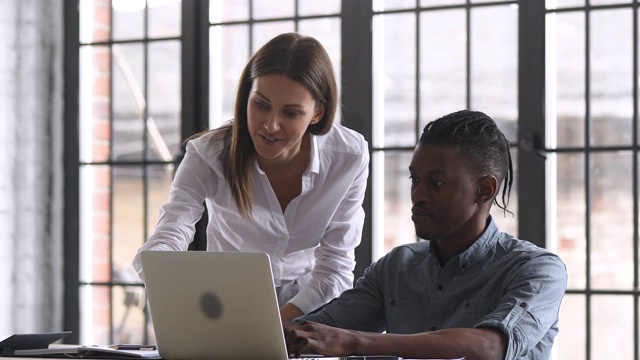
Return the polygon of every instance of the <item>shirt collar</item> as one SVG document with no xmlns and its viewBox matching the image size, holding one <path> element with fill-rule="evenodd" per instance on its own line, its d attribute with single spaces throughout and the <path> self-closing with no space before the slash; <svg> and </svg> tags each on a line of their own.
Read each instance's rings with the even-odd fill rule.
<svg viewBox="0 0 640 360">
<path fill-rule="evenodd" d="M 460 254 L 452 258 L 447 264 L 448 265 L 456 263 L 459 268 L 463 270 L 484 259 L 494 246 L 498 239 L 499 229 L 491 215 L 487 219 L 487 226 L 485 230 L 482 234 L 470 247 Z M 439 259 L 436 247 L 437 246 L 435 242 L 430 242 L 429 251 L 434 258 Z"/>
<path fill-rule="evenodd" d="M 312 134 L 308 134 L 310 135 L 311 156 L 309 168 L 309 171 L 315 173 L 319 173 L 320 163 L 318 146 L 317 142 L 318 136 Z M 258 172 L 259 174 L 264 175 L 265 173 L 258 164 L 257 159 L 254 163 L 254 167 Z"/>
<path fill-rule="evenodd" d="M 311 158 L 310 162 L 309 171 L 315 173 L 319 173 L 320 163 L 319 157 L 318 142 L 318 136 L 314 135 L 315 134 L 310 134 L 311 142 L 310 140 L 311 148 Z"/>
<path fill-rule="evenodd" d="M 498 239 L 499 228 L 491 216 L 489 216 L 487 220 L 487 227 L 481 236 L 466 250 L 462 253 L 458 255 L 461 268 L 467 268 L 484 259 L 494 246 Z"/>
</svg>

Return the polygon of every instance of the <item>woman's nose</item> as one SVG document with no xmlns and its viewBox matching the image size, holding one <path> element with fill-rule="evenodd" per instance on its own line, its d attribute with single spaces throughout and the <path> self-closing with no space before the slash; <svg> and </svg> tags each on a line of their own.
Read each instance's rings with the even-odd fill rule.
<svg viewBox="0 0 640 360">
<path fill-rule="evenodd" d="M 273 133 L 277 131 L 279 128 L 279 123 L 277 115 L 274 111 L 266 118 L 264 123 L 264 127 L 269 133 Z"/>
</svg>

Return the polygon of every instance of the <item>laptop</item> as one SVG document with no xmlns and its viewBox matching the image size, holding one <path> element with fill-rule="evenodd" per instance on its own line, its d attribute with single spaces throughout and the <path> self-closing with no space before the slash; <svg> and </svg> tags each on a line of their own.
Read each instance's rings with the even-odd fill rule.
<svg viewBox="0 0 640 360">
<path fill-rule="evenodd" d="M 266 360 L 285 360 L 289 359 L 283 332 L 269 257 L 264 253 L 188 251 L 144 251 L 139 255 L 145 276 L 145 285 L 159 353 L 163 359 L 196 360 L 208 359 L 237 360 L 257 359 Z M 314 355 L 313 358 L 332 359 L 345 359 L 338 357 L 323 357 Z M 383 357 L 360 356 L 353 359 L 375 358 L 379 360 Z M 396 360 L 398 357 L 384 357 L 384 360 Z"/>
</svg>

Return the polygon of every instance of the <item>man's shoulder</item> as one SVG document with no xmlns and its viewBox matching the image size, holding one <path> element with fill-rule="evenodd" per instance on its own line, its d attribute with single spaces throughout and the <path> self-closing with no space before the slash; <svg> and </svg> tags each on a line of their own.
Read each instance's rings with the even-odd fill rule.
<svg viewBox="0 0 640 360">
<path fill-rule="evenodd" d="M 527 261 L 535 259 L 544 258 L 546 262 L 555 263 L 564 267 L 564 263 L 558 255 L 550 250 L 536 245 L 529 241 L 516 238 L 507 234 L 503 234 L 503 236 L 498 240 L 497 253 L 498 257 L 517 258 Z"/>
<path fill-rule="evenodd" d="M 386 254 L 383 258 L 386 262 L 395 263 L 406 263 L 411 260 L 416 260 L 421 261 L 426 257 L 430 256 L 429 249 L 429 241 L 421 240 L 420 241 L 399 245 L 395 247 Z"/>
</svg>

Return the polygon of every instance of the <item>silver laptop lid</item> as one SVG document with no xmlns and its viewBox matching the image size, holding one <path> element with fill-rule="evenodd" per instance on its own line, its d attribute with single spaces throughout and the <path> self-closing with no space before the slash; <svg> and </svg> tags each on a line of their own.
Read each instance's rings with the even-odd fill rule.
<svg viewBox="0 0 640 360">
<path fill-rule="evenodd" d="M 143 251 L 140 256 L 145 278 L 145 285 L 159 352 L 162 357 L 168 359 L 195 360 L 205 359 L 244 360 L 258 357 L 265 360 L 286 360 L 287 355 L 269 258 L 265 253 L 185 251 Z"/>
</svg>

